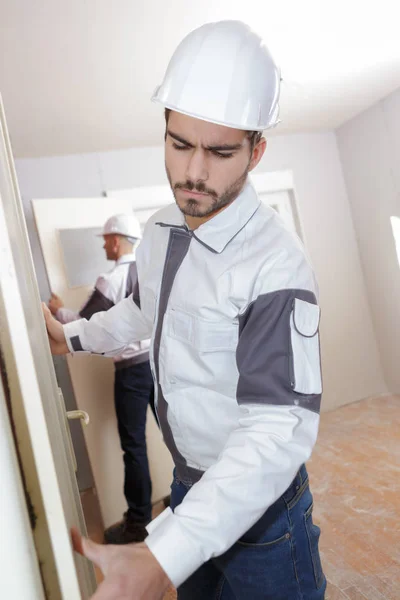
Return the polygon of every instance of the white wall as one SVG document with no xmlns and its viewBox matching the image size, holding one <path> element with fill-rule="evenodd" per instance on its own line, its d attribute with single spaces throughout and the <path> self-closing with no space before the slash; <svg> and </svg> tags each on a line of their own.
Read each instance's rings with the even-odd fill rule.
<svg viewBox="0 0 400 600">
<path fill-rule="evenodd" d="M 271 137 L 266 154 L 257 171 L 293 170 L 296 197 L 307 246 L 319 279 L 323 314 L 322 333 L 324 376 L 324 409 L 333 408 L 386 390 L 364 285 L 357 246 L 334 133 Z M 17 160 L 16 165 L 28 223 L 35 261 L 42 290 L 46 290 L 46 280 L 36 233 L 33 226 L 30 203 L 32 198 L 98 195 L 108 189 L 160 184 L 165 183 L 163 148 L 136 148 L 115 152 L 51 158 Z"/>
<path fill-rule="evenodd" d="M 350 121 L 337 131 L 337 140 L 359 245 L 365 279 L 386 381 L 391 392 L 400 392 L 400 272 L 390 220 L 391 216 L 400 216 L 400 89 L 390 96 Z"/>
</svg>

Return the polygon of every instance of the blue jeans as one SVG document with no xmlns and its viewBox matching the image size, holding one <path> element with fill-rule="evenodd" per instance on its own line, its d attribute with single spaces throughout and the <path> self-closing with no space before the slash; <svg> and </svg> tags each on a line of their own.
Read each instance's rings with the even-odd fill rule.
<svg viewBox="0 0 400 600">
<path fill-rule="evenodd" d="M 324 600 L 326 581 L 322 570 L 318 547 L 320 529 L 313 524 L 312 513 L 313 506 L 306 468 L 303 466 L 291 485 L 281 498 L 270 507 L 259 521 L 226 552 L 222 555 L 212 559 L 203 565 L 185 582 L 178 588 L 178 600 Z M 173 510 L 181 503 L 189 488 L 175 479 L 171 487 L 171 506 Z"/>
<path fill-rule="evenodd" d="M 151 493 L 152 489 L 148 461 L 146 441 L 146 416 L 149 403 L 154 413 L 154 386 L 149 363 L 147 361 L 115 371 L 115 382 L 114 386 L 115 404 L 119 435 L 122 449 L 124 453 L 124 493 L 127 501 L 130 518 L 146 525 L 151 519 L 152 506 L 151 501 Z"/>
</svg>

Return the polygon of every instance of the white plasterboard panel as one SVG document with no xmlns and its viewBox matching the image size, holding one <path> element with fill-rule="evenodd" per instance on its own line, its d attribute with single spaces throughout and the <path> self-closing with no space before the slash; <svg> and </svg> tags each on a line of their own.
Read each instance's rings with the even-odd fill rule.
<svg viewBox="0 0 400 600">
<path fill-rule="evenodd" d="M 64 268 L 60 269 L 60 265 L 64 264 L 58 230 L 69 228 L 83 228 L 102 227 L 107 219 L 114 214 L 132 211 L 131 200 L 122 198 L 116 199 L 101 197 L 95 198 L 71 198 L 37 199 L 32 200 L 33 210 L 47 272 L 52 291 L 66 299 L 70 308 L 78 309 L 85 298 L 88 291 L 87 287 L 68 289 L 66 273 Z"/>
<path fill-rule="evenodd" d="M 59 241 L 62 251 L 64 270 L 66 274 L 67 281 L 69 288 L 84 287 L 93 285 L 99 275 L 108 271 L 113 267 L 115 261 L 108 261 L 103 247 L 104 241 L 101 234 L 103 228 L 99 227 L 87 227 L 85 228 L 67 228 L 58 230 Z"/>
</svg>

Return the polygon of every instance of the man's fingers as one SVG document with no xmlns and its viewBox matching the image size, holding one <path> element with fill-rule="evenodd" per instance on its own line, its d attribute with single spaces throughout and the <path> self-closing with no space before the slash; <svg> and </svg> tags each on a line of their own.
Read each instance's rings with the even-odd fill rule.
<svg viewBox="0 0 400 600">
<path fill-rule="evenodd" d="M 65 353 L 69 351 L 66 345 L 66 341 L 64 332 L 62 324 L 55 319 L 52 315 L 48 307 L 42 302 L 42 309 L 44 316 L 49 337 L 59 344 L 62 344 L 62 348 L 66 349 L 62 352 L 57 353 Z"/>
<path fill-rule="evenodd" d="M 98 544 L 86 538 L 82 538 L 82 544 L 83 552 L 84 556 L 90 560 L 98 566 L 102 571 L 105 575 L 105 554 L 110 551 L 110 548 L 103 545 Z"/>
<path fill-rule="evenodd" d="M 73 547 L 74 551 L 82 555 L 84 555 L 82 544 L 82 537 L 79 531 L 74 527 L 72 528 L 71 529 L 71 535 Z"/>
<path fill-rule="evenodd" d="M 47 319 L 51 317 L 51 313 L 50 310 L 46 304 L 47 303 L 42 302 L 42 311 L 45 319 L 47 322 Z"/>
<path fill-rule="evenodd" d="M 71 528 L 71 534 L 73 547 L 76 552 L 87 558 L 101 568 L 102 568 L 103 564 L 104 553 L 106 549 L 103 545 L 98 544 L 82 536 L 76 528 Z"/>
</svg>

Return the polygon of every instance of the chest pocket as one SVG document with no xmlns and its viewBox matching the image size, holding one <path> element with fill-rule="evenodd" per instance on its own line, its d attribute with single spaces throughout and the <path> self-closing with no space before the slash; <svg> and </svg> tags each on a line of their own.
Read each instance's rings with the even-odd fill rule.
<svg viewBox="0 0 400 600">
<path fill-rule="evenodd" d="M 191 346 L 198 351 L 204 353 L 226 351 L 235 351 L 238 343 L 238 324 L 233 321 L 214 321 L 195 316 L 180 310 L 174 309 L 170 309 L 168 313 L 167 326 L 167 333 L 170 337 L 181 341 Z"/>
</svg>

